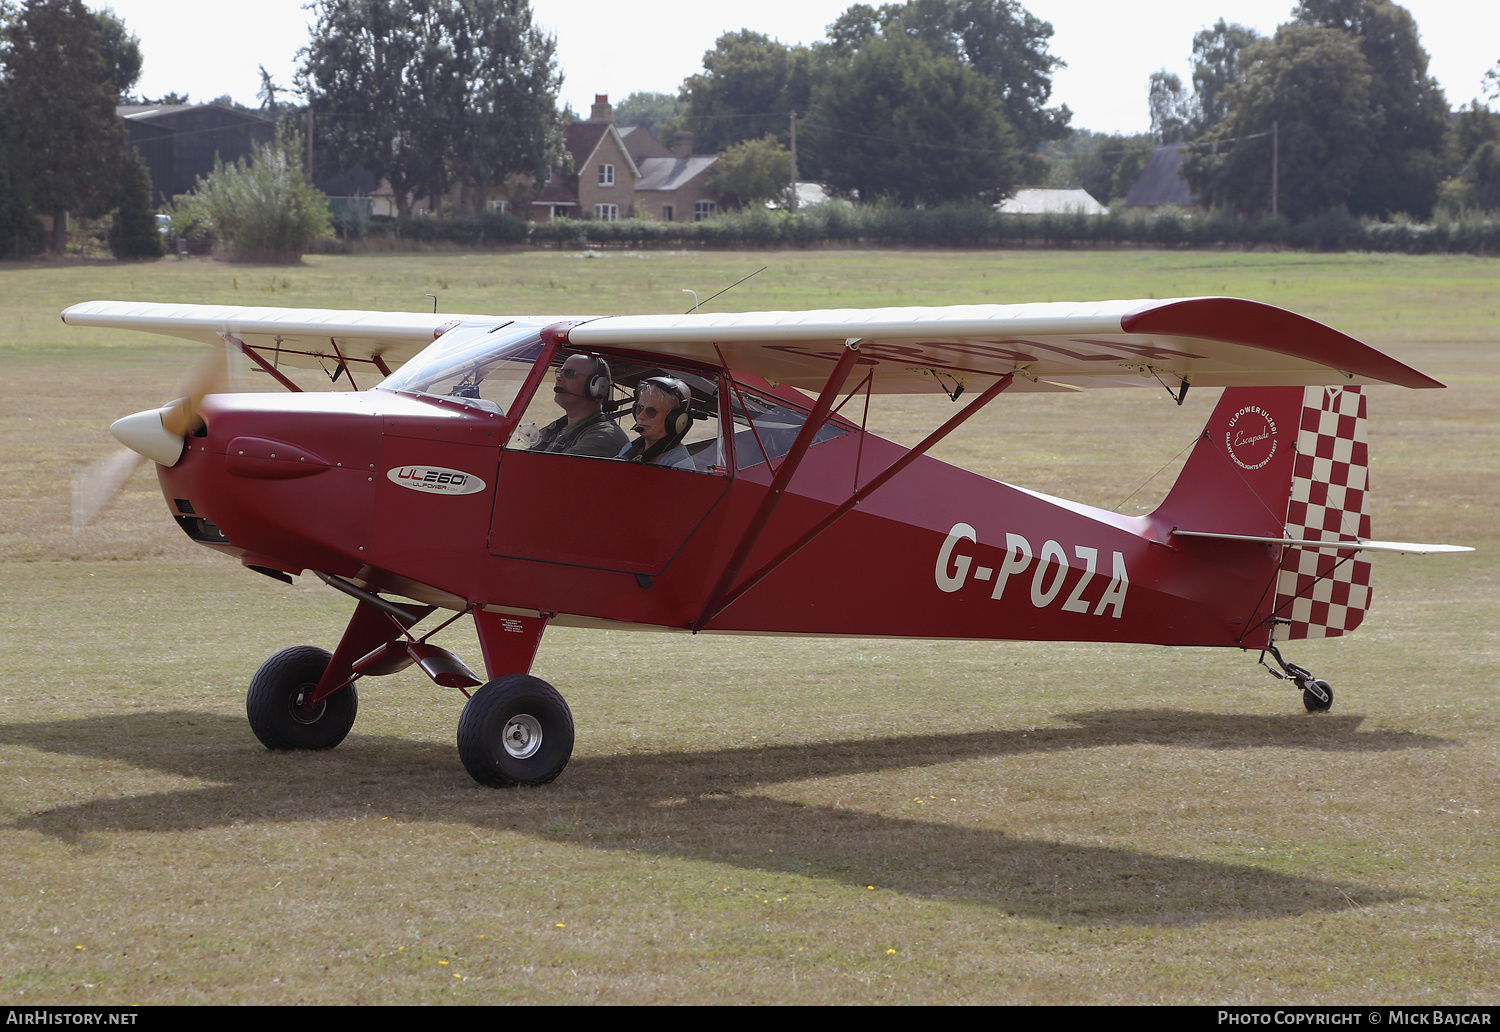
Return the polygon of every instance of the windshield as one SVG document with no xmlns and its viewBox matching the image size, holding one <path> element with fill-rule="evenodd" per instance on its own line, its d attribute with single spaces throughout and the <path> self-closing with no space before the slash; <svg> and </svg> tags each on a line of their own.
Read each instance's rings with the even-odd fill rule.
<svg viewBox="0 0 1500 1032">
<path fill-rule="evenodd" d="M 379 384 L 379 388 L 451 397 L 490 411 L 506 412 L 542 349 L 539 334 L 545 322 L 514 320 L 498 326 L 461 326 L 451 330 Z"/>
</svg>

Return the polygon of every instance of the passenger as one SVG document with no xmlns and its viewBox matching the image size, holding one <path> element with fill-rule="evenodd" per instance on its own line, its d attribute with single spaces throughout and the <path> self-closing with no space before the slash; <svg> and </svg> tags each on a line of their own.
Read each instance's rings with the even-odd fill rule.
<svg viewBox="0 0 1500 1032">
<path fill-rule="evenodd" d="M 554 400 L 566 415 L 542 428 L 530 451 L 601 457 L 616 457 L 623 447 L 628 447 L 628 436 L 615 421 L 603 412 L 603 405 L 612 392 L 612 380 L 608 364 L 598 356 L 572 355 L 560 366 L 555 377 Z"/>
<path fill-rule="evenodd" d="M 636 423 L 634 428 L 641 436 L 618 453 L 617 457 L 625 460 L 687 469 L 696 469 L 692 458 L 680 444 L 692 424 L 693 418 L 689 410 L 691 392 L 684 382 L 671 377 L 657 376 L 643 380 L 637 388 L 633 412 Z"/>
</svg>

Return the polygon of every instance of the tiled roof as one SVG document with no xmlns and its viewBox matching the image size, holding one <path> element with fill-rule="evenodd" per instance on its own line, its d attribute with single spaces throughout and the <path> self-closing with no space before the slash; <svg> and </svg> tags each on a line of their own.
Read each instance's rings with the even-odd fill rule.
<svg viewBox="0 0 1500 1032">
<path fill-rule="evenodd" d="M 1166 145 L 1156 147 L 1141 174 L 1125 199 L 1125 207 L 1158 207 L 1168 205 L 1186 207 L 1195 205 L 1196 201 L 1186 181 L 1181 178 L 1180 168 L 1185 152 L 1179 145 Z"/>
<path fill-rule="evenodd" d="M 718 155 L 697 155 L 684 158 L 646 158 L 639 163 L 642 178 L 635 183 L 636 191 L 649 190 L 673 191 L 678 189 L 705 171 L 718 160 Z"/>
</svg>

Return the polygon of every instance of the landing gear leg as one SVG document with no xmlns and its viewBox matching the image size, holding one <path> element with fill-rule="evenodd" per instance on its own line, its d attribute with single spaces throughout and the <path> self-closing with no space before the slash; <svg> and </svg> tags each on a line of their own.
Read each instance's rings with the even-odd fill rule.
<svg viewBox="0 0 1500 1032">
<path fill-rule="evenodd" d="M 1330 710 L 1333 703 L 1333 690 L 1327 681 L 1315 678 L 1310 671 L 1296 664 L 1285 661 L 1274 644 L 1268 644 L 1261 654 L 1259 662 L 1277 679 L 1290 680 L 1302 691 L 1304 706 L 1308 712 L 1324 712 Z M 1265 655 L 1268 651 L 1282 670 L 1275 670 L 1265 662 Z"/>
</svg>

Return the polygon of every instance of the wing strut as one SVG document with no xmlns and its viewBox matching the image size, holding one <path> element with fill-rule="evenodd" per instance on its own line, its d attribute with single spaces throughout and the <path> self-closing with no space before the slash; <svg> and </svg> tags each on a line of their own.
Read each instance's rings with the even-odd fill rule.
<svg viewBox="0 0 1500 1032">
<path fill-rule="evenodd" d="M 739 543 L 691 629 L 696 633 L 727 604 L 723 601 L 735 579 L 815 437 L 828 417 L 834 401 L 852 370 L 859 351 L 859 341 L 848 340 L 813 408 L 777 472 L 767 493 L 745 530 Z"/>
<path fill-rule="evenodd" d="M 862 488 L 855 491 L 849 498 L 793 544 L 761 567 L 730 591 L 725 591 L 721 600 L 718 588 L 693 629 L 698 630 L 795 554 L 824 532 L 867 497 L 905 469 L 1012 384 L 1015 375 L 1007 373 L 960 411 L 899 458 Z M 727 582 L 721 577 L 721 585 Z"/>
<path fill-rule="evenodd" d="M 218 335 L 242 354 L 247 356 L 288 390 L 294 392 L 303 392 L 301 388 L 283 374 L 263 357 L 255 348 L 248 345 L 232 333 L 223 332 Z"/>
</svg>

